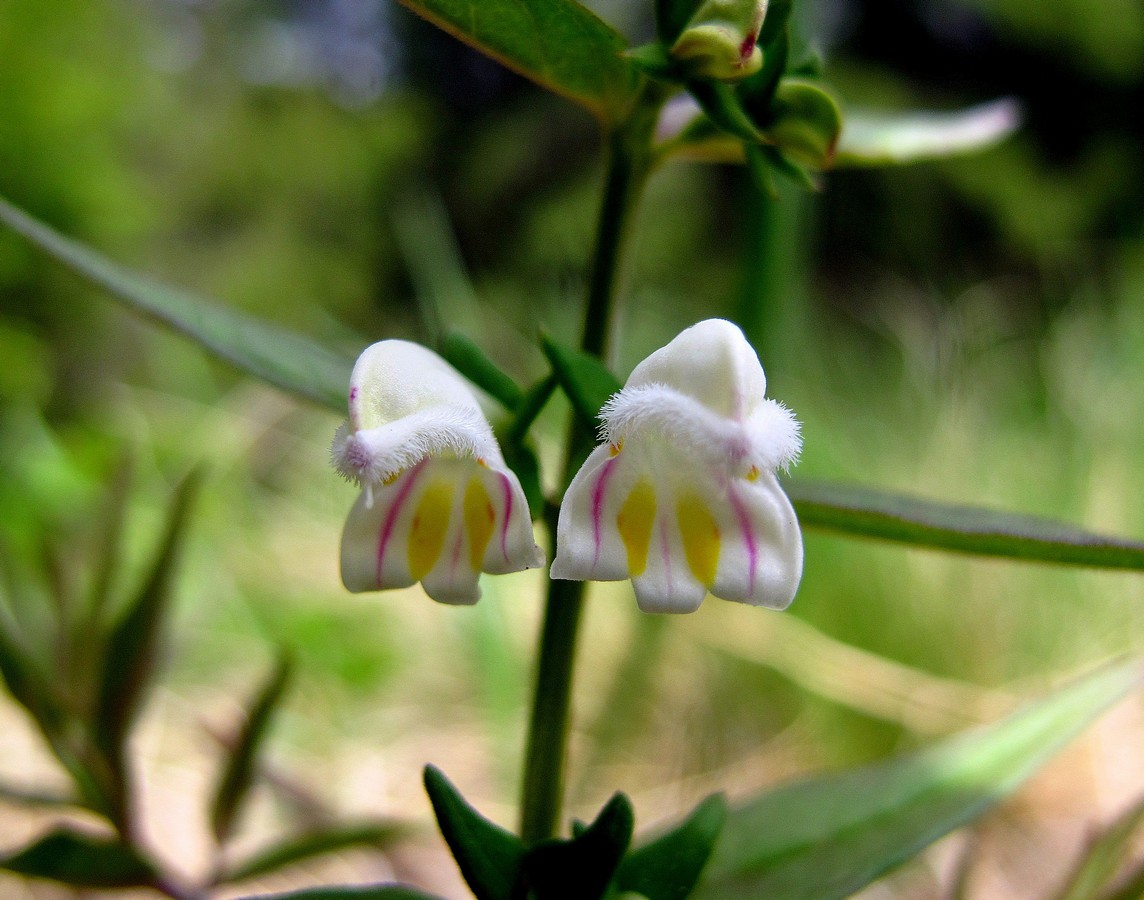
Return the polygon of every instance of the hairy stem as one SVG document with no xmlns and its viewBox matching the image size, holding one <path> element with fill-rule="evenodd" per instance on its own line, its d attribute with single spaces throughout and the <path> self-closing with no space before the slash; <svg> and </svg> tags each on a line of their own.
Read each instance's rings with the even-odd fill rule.
<svg viewBox="0 0 1144 900">
<path fill-rule="evenodd" d="M 584 603 L 584 582 L 551 580 L 549 586 L 539 644 L 535 687 L 524 766 L 521 815 L 521 835 L 526 844 L 558 835 L 560 826 L 576 644 Z M 652 132 L 664 97 L 660 87 L 649 85 L 627 121 L 608 137 L 608 166 L 588 281 L 581 348 L 602 359 L 607 353 L 616 309 L 617 284 L 631 223 L 650 168 Z M 570 481 L 595 436 L 574 420 L 566 442 L 565 485 Z M 549 530 L 555 544 L 556 515 L 548 516 Z"/>
</svg>

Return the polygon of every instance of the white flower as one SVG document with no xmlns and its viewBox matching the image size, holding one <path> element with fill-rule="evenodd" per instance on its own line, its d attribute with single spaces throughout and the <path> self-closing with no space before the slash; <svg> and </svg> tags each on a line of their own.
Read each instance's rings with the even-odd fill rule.
<svg viewBox="0 0 1144 900">
<path fill-rule="evenodd" d="M 388 340 L 371 345 L 358 357 L 349 382 L 349 420 L 338 429 L 331 450 L 332 463 L 340 474 L 364 488 L 345 523 L 341 545 L 341 577 L 347 589 L 357 592 L 406 587 L 419 581 L 430 597 L 445 604 L 474 604 L 480 597 L 478 582 L 481 571 L 500 574 L 544 565 L 544 553 L 534 542 L 528 506 L 516 475 L 508 468 L 472 389 L 460 374 L 430 350 L 408 341 Z"/>
<path fill-rule="evenodd" d="M 798 520 L 774 473 L 796 460 L 801 448 L 798 423 L 787 408 L 765 397 L 766 379 L 755 352 L 735 324 L 715 319 L 693 325 L 637 366 L 622 389 L 602 408 L 602 440 L 570 484 L 560 511 L 552 578 L 580 580 L 632 580 L 640 609 L 650 612 L 691 612 L 698 608 L 708 591 L 721 598 L 780 609 L 791 603 L 801 578 L 803 550 Z"/>
</svg>

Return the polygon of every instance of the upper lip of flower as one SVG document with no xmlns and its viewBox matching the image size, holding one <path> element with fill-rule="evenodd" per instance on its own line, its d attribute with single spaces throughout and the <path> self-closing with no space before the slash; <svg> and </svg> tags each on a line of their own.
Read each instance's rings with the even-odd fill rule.
<svg viewBox="0 0 1144 900">
<path fill-rule="evenodd" d="M 348 421 L 338 428 L 331 449 L 331 461 L 339 473 L 362 488 L 362 496 L 349 513 L 342 539 L 342 579 L 350 590 L 362 591 L 407 586 L 419 580 L 434 599 L 452 603 L 474 603 L 480 594 L 477 582 L 480 571 L 509 572 L 544 565 L 544 554 L 534 542 L 526 501 L 518 479 L 507 466 L 474 393 L 461 376 L 431 350 L 403 341 L 382 341 L 363 352 L 351 376 Z"/>
<path fill-rule="evenodd" d="M 695 610 L 708 590 L 727 599 L 782 608 L 791 602 L 801 576 L 802 544 L 795 513 L 773 473 L 794 463 L 802 447 L 798 423 L 787 407 L 764 397 L 766 380 L 754 351 L 736 326 L 721 320 L 708 320 L 690 328 L 636 367 L 624 388 L 611 397 L 601 410 L 601 441 L 570 484 L 560 510 L 552 577 L 603 580 L 632 578 L 640 608 L 658 613 Z"/>
</svg>

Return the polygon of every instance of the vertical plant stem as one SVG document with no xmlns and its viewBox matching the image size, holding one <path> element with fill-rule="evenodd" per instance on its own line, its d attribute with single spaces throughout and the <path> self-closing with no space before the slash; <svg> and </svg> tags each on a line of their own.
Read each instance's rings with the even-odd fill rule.
<svg viewBox="0 0 1144 900">
<path fill-rule="evenodd" d="M 569 728 L 576 643 L 584 604 L 584 582 L 550 580 L 539 644 L 535 687 L 524 765 L 520 832 L 526 845 L 559 834 Z M 609 135 L 608 166 L 588 281 L 581 348 L 600 358 L 607 352 L 615 313 L 616 290 L 627 233 L 650 169 L 652 133 L 664 96 L 657 86 L 649 86 L 625 123 Z M 567 439 L 564 485 L 568 483 L 595 436 L 574 419 Z M 555 544 L 556 515 L 549 515 L 549 530 Z"/>
</svg>

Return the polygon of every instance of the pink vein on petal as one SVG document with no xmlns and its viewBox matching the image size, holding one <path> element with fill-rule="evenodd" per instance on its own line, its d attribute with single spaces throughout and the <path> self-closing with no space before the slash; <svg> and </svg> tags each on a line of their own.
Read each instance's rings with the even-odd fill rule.
<svg viewBox="0 0 1144 900">
<path fill-rule="evenodd" d="M 502 554 L 505 561 L 509 562 L 509 552 L 507 547 L 509 526 L 513 510 L 513 489 L 508 477 L 504 472 L 498 472 L 504 499 L 504 514 L 500 530 L 500 539 Z"/>
<path fill-rule="evenodd" d="M 737 493 L 732 489 L 728 491 L 728 496 L 742 533 L 748 556 L 749 566 L 748 596 L 753 596 L 755 589 L 758 558 L 758 548 L 752 528 L 752 523 L 748 511 Z"/>
<path fill-rule="evenodd" d="M 664 568 L 666 592 L 670 596 L 673 592 L 673 585 L 672 570 L 669 545 L 667 531 L 667 525 L 664 519 L 660 518 L 659 523 L 660 545 L 660 552 Z"/>
<path fill-rule="evenodd" d="M 593 570 L 598 563 L 600 557 L 602 542 L 602 529 L 603 501 L 607 483 L 619 459 L 618 455 L 608 459 L 601 468 L 592 492 L 592 513 L 594 544 L 594 551 Z"/>
<path fill-rule="evenodd" d="M 411 491 L 413 486 L 428 460 L 426 459 L 418 463 L 408 474 L 399 488 L 394 501 L 387 514 L 380 534 L 377 553 L 376 576 L 378 586 L 382 587 L 382 571 L 385 554 L 398 516 Z"/>
</svg>

